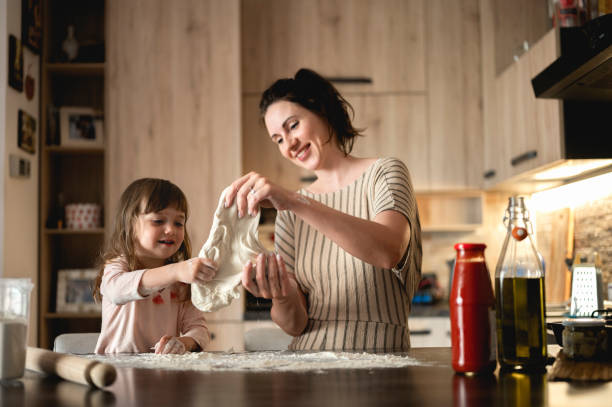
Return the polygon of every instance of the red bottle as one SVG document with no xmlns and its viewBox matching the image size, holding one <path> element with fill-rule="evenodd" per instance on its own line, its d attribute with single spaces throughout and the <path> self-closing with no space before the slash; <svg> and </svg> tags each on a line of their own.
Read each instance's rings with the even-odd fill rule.
<svg viewBox="0 0 612 407">
<path fill-rule="evenodd" d="M 485 261 L 484 254 L 485 244 L 457 243 L 454 247 L 457 252 L 453 276 L 450 298 L 451 335 L 452 353 L 452 365 L 455 372 L 470 374 L 492 372 L 496 366 L 495 325 L 494 296 L 490 276 Z"/>
</svg>

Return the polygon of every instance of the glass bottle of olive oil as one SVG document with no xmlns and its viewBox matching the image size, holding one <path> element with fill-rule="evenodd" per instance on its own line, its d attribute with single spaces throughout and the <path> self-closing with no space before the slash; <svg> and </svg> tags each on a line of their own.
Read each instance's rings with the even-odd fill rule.
<svg viewBox="0 0 612 407">
<path fill-rule="evenodd" d="M 547 358 L 546 339 L 544 270 L 531 236 L 532 230 L 528 212 L 525 206 L 523 197 L 509 197 L 509 202 L 504 219 L 507 224 L 507 233 L 496 268 L 495 279 L 497 340 L 498 348 L 498 360 L 502 368 L 508 370 L 539 370 L 545 367 Z"/>
</svg>

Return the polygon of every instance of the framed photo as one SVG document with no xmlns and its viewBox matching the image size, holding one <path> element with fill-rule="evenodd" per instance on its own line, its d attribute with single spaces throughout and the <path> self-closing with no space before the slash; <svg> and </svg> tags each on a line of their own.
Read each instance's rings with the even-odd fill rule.
<svg viewBox="0 0 612 407">
<path fill-rule="evenodd" d="M 42 38 L 42 23 L 41 0 L 22 0 L 22 37 L 23 43 L 35 53 L 40 54 Z"/>
<path fill-rule="evenodd" d="M 34 154 L 36 150 L 36 120 L 26 112 L 20 109 L 18 113 L 18 146 L 23 150 L 29 153 Z"/>
<path fill-rule="evenodd" d="M 95 269 L 67 269 L 63 270 L 58 270 L 56 307 L 56 312 L 99 312 L 101 309 L 101 304 L 97 304 L 93 297 L 93 290 L 98 271 Z"/>
<path fill-rule="evenodd" d="M 90 147 L 103 147 L 103 115 L 91 108 L 81 107 L 60 107 L 60 146 L 67 146 Z"/>
<path fill-rule="evenodd" d="M 23 52 L 21 41 L 11 34 L 9 37 L 9 56 L 8 60 L 9 68 L 8 70 L 9 74 L 8 82 L 11 87 L 20 92 L 23 90 L 23 67 L 24 63 Z"/>
</svg>

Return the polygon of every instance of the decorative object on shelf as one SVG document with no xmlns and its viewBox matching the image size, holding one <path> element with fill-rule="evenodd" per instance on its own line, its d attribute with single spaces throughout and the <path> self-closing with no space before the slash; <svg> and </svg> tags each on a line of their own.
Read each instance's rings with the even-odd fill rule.
<svg viewBox="0 0 612 407">
<path fill-rule="evenodd" d="M 25 91 L 26 97 L 28 100 L 32 100 L 34 96 L 35 90 L 35 81 L 34 77 L 31 76 L 30 72 L 31 66 L 31 62 L 28 66 L 25 81 Z"/>
<path fill-rule="evenodd" d="M 91 108 L 83 107 L 60 107 L 60 137 L 62 146 L 99 147 L 103 147 L 103 122 L 102 115 Z"/>
<path fill-rule="evenodd" d="M 66 269 L 62 270 L 58 270 L 56 306 L 56 312 L 99 312 L 101 309 L 101 304 L 97 304 L 93 297 L 93 288 L 97 274 L 97 269 Z"/>
<path fill-rule="evenodd" d="M 22 0 L 22 37 L 24 45 L 28 46 L 32 52 L 39 54 L 41 49 L 42 31 L 42 23 L 41 0 Z"/>
<path fill-rule="evenodd" d="M 61 191 L 57 197 L 56 203 L 53 206 L 47 219 L 46 224 L 46 228 L 51 229 L 61 229 L 66 225 L 65 218 L 65 204 L 64 195 Z"/>
<path fill-rule="evenodd" d="M 24 111 L 20 109 L 18 113 L 18 146 L 23 150 L 29 153 L 34 154 L 36 150 L 36 120 L 31 116 Z"/>
<path fill-rule="evenodd" d="M 8 82 L 11 87 L 20 92 L 23 90 L 23 49 L 20 40 L 11 34 L 9 37 L 9 75 Z"/>
<path fill-rule="evenodd" d="M 66 227 L 69 229 L 85 230 L 99 228 L 101 225 L 101 209 L 100 205 L 93 203 L 75 203 L 66 205 L 65 210 Z"/>
<path fill-rule="evenodd" d="M 46 145 L 60 145 L 59 136 L 59 110 L 54 104 L 49 104 L 47 107 L 47 122 Z"/>
<path fill-rule="evenodd" d="M 76 59 L 78 55 L 79 44 L 74 35 L 75 28 L 74 25 L 67 25 L 67 36 L 62 43 L 62 49 L 67 60 L 70 62 Z"/>
</svg>

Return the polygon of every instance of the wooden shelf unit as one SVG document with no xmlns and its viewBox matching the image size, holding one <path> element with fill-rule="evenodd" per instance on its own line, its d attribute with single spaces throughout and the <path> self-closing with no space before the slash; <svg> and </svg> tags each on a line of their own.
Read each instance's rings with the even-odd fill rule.
<svg viewBox="0 0 612 407">
<path fill-rule="evenodd" d="M 74 203 L 97 203 L 103 207 L 105 199 L 105 148 L 96 146 L 61 146 L 59 134 L 59 116 L 55 121 L 55 130 L 51 131 L 51 117 L 62 106 L 90 107 L 102 113 L 104 106 L 104 82 L 105 62 L 88 59 L 84 61 L 67 62 L 61 59 L 61 44 L 66 35 L 67 24 L 75 24 L 75 37 L 83 48 L 104 41 L 104 0 L 96 0 L 84 2 L 75 0 L 61 1 L 43 1 L 43 39 L 41 79 L 41 101 L 40 208 L 39 288 L 39 329 L 38 346 L 50 349 L 56 336 L 63 333 L 100 331 L 101 313 L 83 312 L 57 312 L 56 301 L 58 270 L 93 268 L 104 241 L 104 223 L 99 228 L 83 230 L 53 228 L 50 218 L 58 209 L 59 195 L 63 195 L 63 205 Z"/>
<path fill-rule="evenodd" d="M 449 232 L 471 232 L 482 226 L 483 222 L 483 192 L 479 190 L 449 190 L 445 191 L 415 191 L 419 212 L 422 232 L 428 233 Z"/>
</svg>

